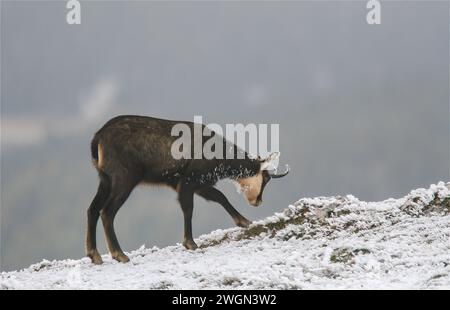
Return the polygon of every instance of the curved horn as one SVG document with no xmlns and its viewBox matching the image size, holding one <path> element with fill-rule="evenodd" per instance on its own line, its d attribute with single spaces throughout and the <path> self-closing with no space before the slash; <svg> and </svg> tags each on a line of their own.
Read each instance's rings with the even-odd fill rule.
<svg viewBox="0 0 450 310">
<path fill-rule="evenodd" d="M 271 178 L 280 178 L 285 176 L 289 173 L 290 169 L 288 165 L 286 165 L 286 171 L 284 173 L 278 174 L 271 174 L 271 176 L 270 174 Z"/>
</svg>

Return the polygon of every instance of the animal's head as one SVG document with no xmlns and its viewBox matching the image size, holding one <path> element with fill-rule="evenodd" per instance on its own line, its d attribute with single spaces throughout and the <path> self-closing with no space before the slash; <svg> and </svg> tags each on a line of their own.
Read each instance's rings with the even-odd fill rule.
<svg viewBox="0 0 450 310">
<path fill-rule="evenodd" d="M 264 189 L 268 182 L 273 178 L 281 178 L 289 173 L 289 167 L 287 166 L 285 172 L 280 174 L 273 173 L 276 169 L 275 163 L 278 159 L 280 154 L 279 152 L 275 152 L 266 158 L 261 160 L 258 156 L 258 159 L 260 166 L 258 173 L 253 176 L 244 178 L 236 179 L 240 187 L 240 191 L 244 194 L 249 204 L 256 207 L 262 203 L 262 197 Z"/>
</svg>

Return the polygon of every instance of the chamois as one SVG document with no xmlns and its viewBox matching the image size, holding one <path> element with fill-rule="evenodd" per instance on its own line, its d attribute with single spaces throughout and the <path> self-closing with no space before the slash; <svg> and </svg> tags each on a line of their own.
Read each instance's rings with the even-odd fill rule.
<svg viewBox="0 0 450 310">
<path fill-rule="evenodd" d="M 273 153 L 267 159 L 251 158 L 245 151 L 243 159 L 229 159 L 225 156 L 221 159 L 185 159 L 187 158 L 175 159 L 171 155 L 171 145 L 178 138 L 170 133 L 173 126 L 180 123 L 185 124 L 193 130 L 195 123 L 166 120 L 143 116 L 122 115 L 109 120 L 94 136 L 91 143 L 91 151 L 92 161 L 100 178 L 97 192 L 87 211 L 87 229 L 86 246 L 87 256 L 96 264 L 102 264 L 102 259 L 96 247 L 96 228 L 99 216 L 101 217 L 108 247 L 112 257 L 120 262 L 128 262 L 129 258 L 122 251 L 114 230 L 114 219 L 118 211 L 127 199 L 134 188 L 140 183 L 167 185 L 176 191 L 184 217 L 184 238 L 183 245 L 188 249 L 193 250 L 197 248 L 192 236 L 193 195 L 197 194 L 207 200 L 220 203 L 239 227 L 248 227 L 251 223 L 233 207 L 223 193 L 214 187 L 218 180 L 227 178 L 234 180 L 239 184 L 249 203 L 254 206 L 260 205 L 264 188 L 271 178 L 278 178 L 287 174 L 289 170 L 281 174 L 272 174 L 267 170 L 270 163 L 279 154 Z M 235 155 L 242 150 L 233 144 L 232 150 Z M 229 142 L 221 138 L 224 144 Z M 230 148 L 224 147 L 225 152 Z"/>
</svg>

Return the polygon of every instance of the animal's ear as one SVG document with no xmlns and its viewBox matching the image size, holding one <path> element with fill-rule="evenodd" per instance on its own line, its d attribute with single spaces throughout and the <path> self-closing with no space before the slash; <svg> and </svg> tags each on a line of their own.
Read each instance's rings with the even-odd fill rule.
<svg viewBox="0 0 450 310">
<path fill-rule="evenodd" d="M 261 161 L 261 170 L 272 170 L 276 169 L 277 164 L 276 166 L 275 162 L 279 159 L 280 155 L 280 152 L 273 152 L 265 159 Z"/>
</svg>

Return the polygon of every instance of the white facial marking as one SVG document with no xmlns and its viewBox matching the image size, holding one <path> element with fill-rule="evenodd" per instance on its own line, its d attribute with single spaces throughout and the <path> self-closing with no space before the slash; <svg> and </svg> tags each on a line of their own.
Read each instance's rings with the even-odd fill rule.
<svg viewBox="0 0 450 310">
<path fill-rule="evenodd" d="M 258 174 L 252 177 L 245 178 L 239 179 L 236 181 L 239 183 L 241 191 L 244 193 L 249 203 L 253 205 L 257 203 L 257 199 L 260 193 L 263 181 L 263 177 L 261 172 L 258 173 Z"/>
</svg>

